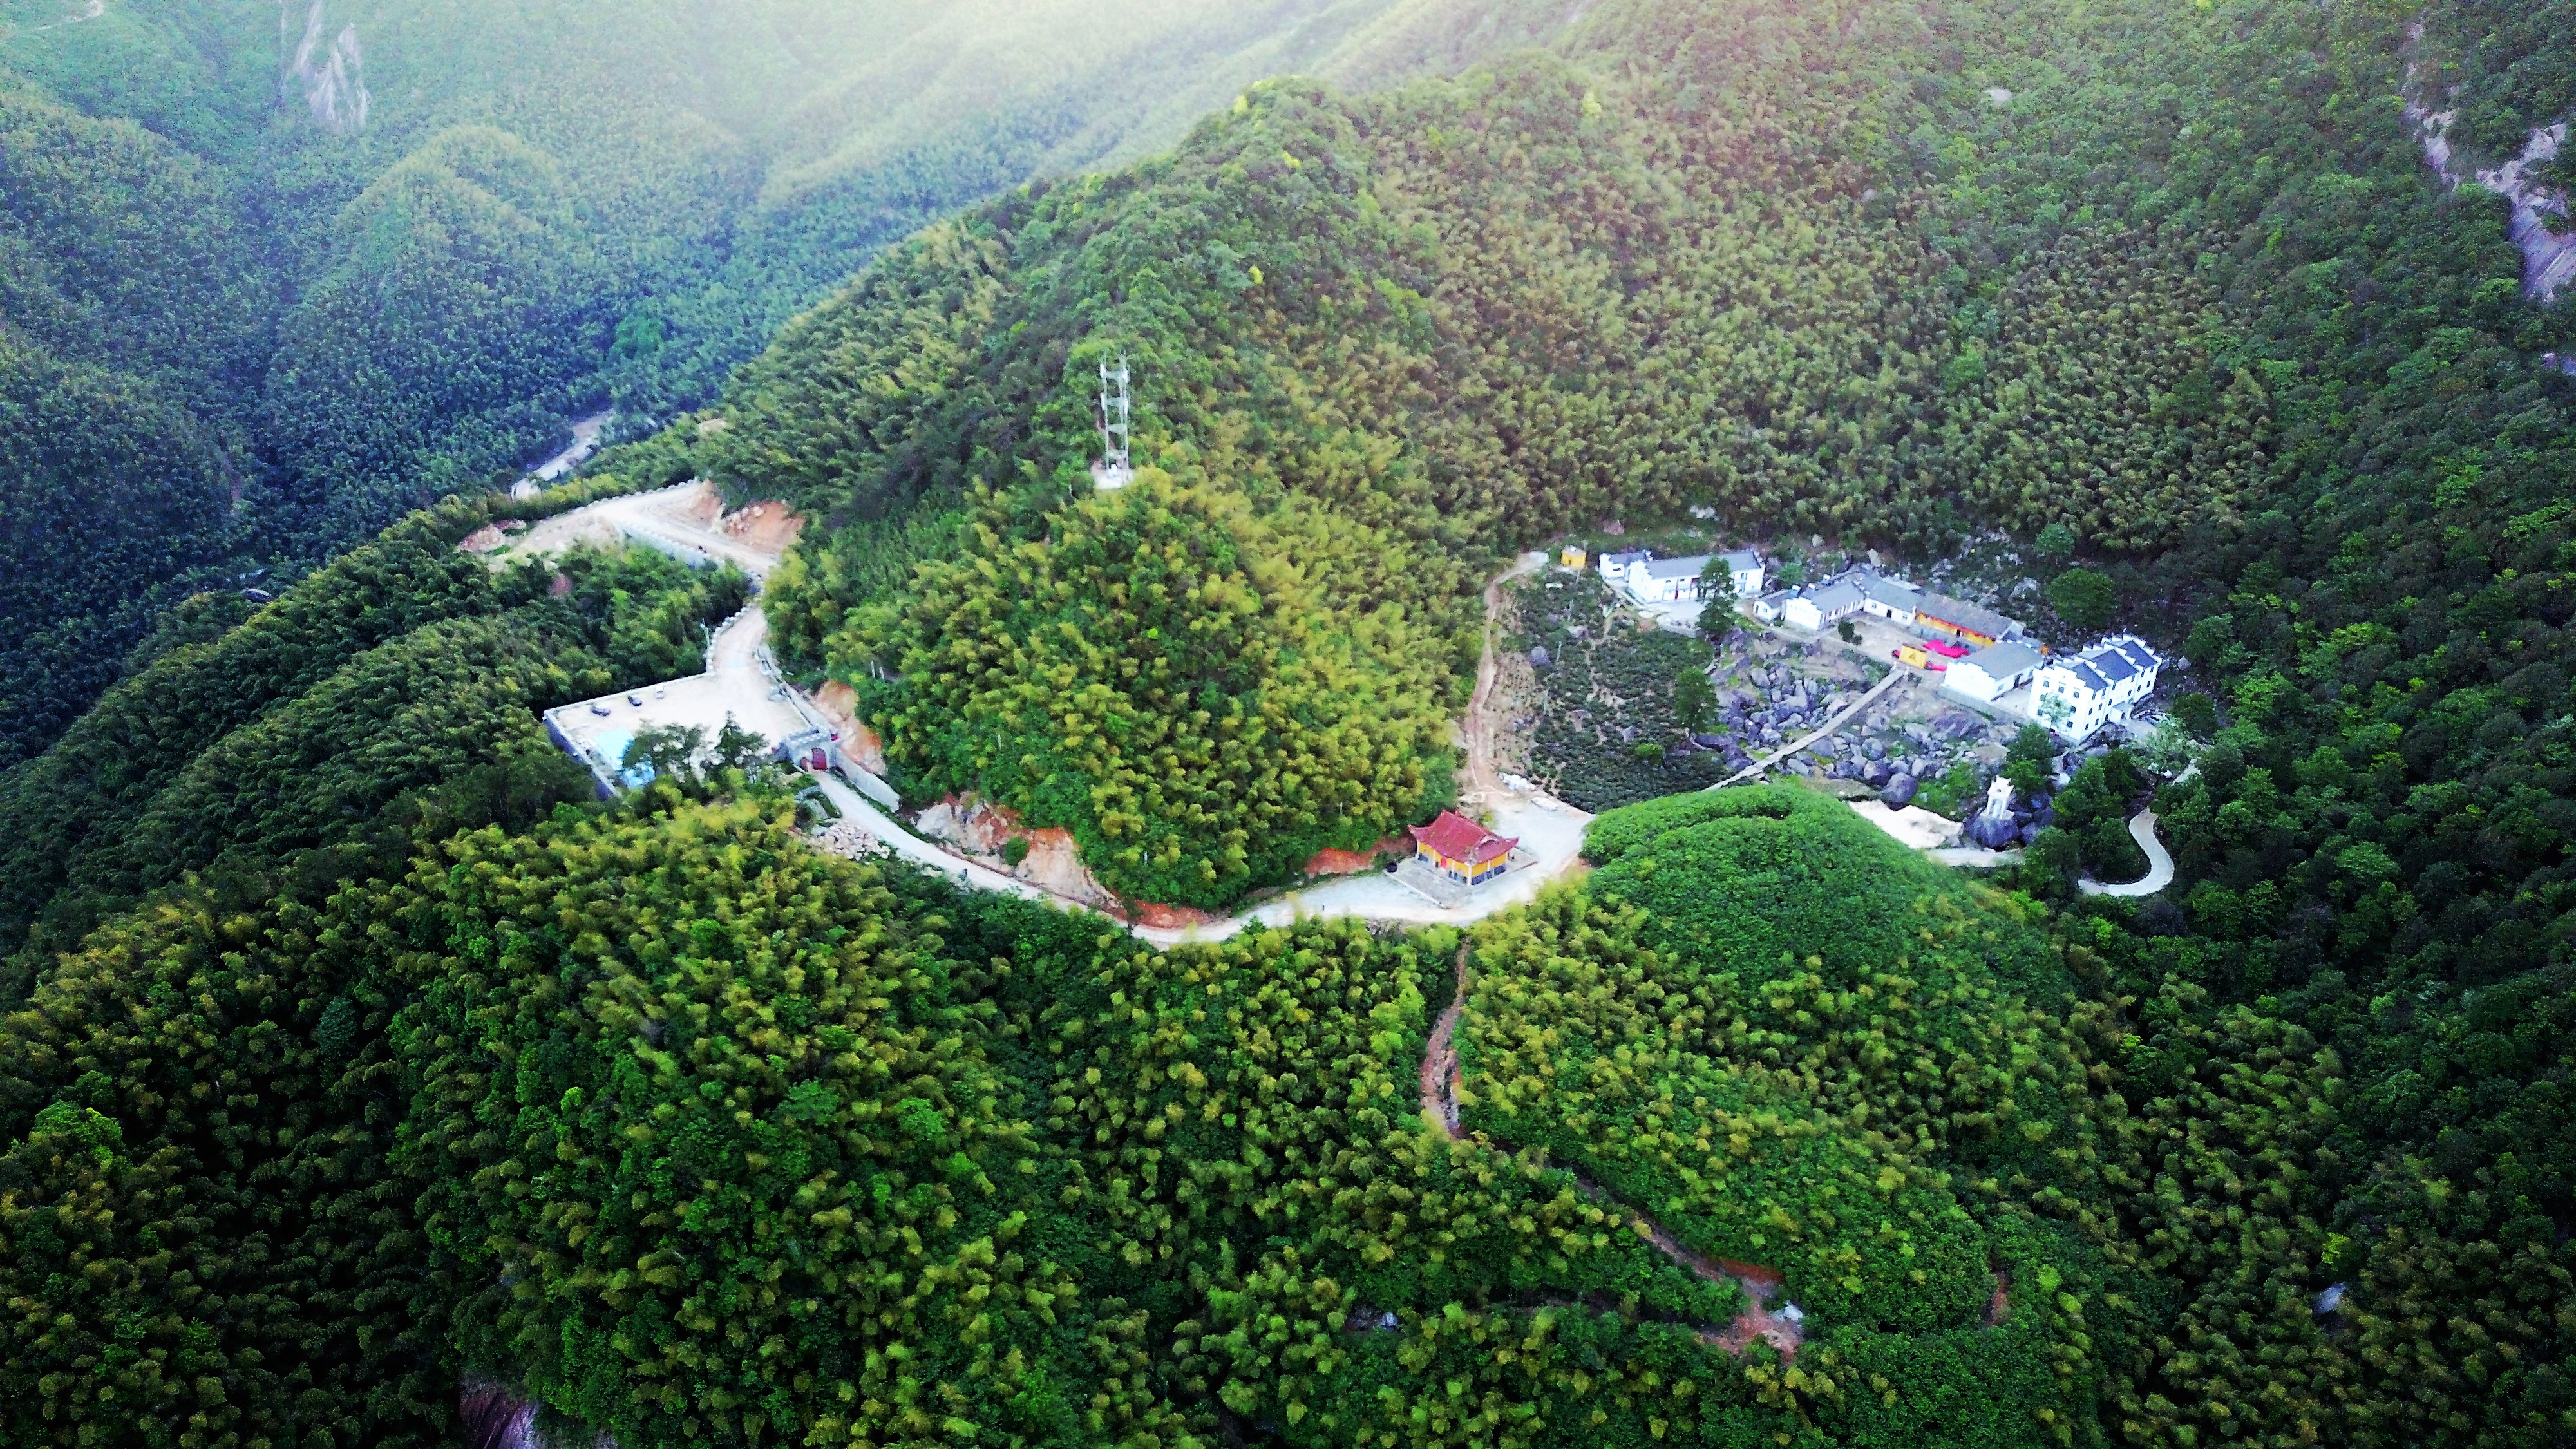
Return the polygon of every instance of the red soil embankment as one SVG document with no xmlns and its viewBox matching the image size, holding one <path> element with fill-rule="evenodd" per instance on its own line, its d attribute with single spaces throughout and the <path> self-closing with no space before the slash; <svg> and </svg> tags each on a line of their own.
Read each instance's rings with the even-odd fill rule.
<svg viewBox="0 0 2576 1449">
<path fill-rule="evenodd" d="M 1364 851 L 1349 851 L 1329 848 L 1319 851 L 1304 864 L 1303 873 L 1309 879 L 1359 873 L 1375 869 L 1386 856 L 1408 854 L 1412 845 L 1408 836 L 1390 836 Z"/>
<path fill-rule="evenodd" d="M 1125 908 L 1129 918 L 1135 924 L 1158 929 L 1178 929 L 1211 923 L 1221 918 L 1207 911 L 1191 907 L 1149 902 L 1126 902 Z"/>
</svg>

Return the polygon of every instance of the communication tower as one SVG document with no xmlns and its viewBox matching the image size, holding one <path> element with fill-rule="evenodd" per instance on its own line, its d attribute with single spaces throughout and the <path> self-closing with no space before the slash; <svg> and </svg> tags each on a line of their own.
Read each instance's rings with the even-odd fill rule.
<svg viewBox="0 0 2576 1449">
<path fill-rule="evenodd" d="M 1100 364 L 1099 427 L 1105 453 L 1092 469 L 1096 487 L 1104 491 L 1122 488 L 1134 478 L 1130 460 L 1130 378 L 1127 360 L 1121 355 L 1114 367 L 1105 360 Z"/>
</svg>

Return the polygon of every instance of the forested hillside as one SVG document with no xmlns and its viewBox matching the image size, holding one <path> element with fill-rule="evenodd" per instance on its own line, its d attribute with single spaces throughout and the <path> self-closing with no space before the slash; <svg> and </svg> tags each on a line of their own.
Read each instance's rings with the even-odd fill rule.
<svg viewBox="0 0 2576 1449">
<path fill-rule="evenodd" d="M 2311 1378 L 2258 1432 L 2384 1442 L 2548 1442 L 2565 1431 L 2573 1150 L 2553 1121 L 2576 1064 L 2559 887 L 2572 815 L 2558 734 L 2571 708 L 2562 579 L 2575 473 L 2567 380 L 2541 356 L 2576 351 L 2576 311 L 2525 293 L 2503 203 L 2473 187 L 2445 192 L 2398 103 L 2404 85 L 2458 87 L 2454 141 L 2489 166 L 2568 113 L 2565 42 L 2539 18 L 2477 10 L 2283 7 L 1850 6 L 1782 11 L 1646 4 L 1601 9 L 1551 56 L 1503 63 L 1467 82 L 1357 100 L 1298 84 L 1259 88 L 1163 163 L 994 205 L 908 243 L 736 379 L 721 431 L 675 441 L 654 467 L 712 471 L 742 492 L 791 494 L 842 524 L 779 580 L 782 626 L 811 669 L 896 672 L 902 612 L 934 598 L 956 520 L 998 498 L 1036 533 L 1084 483 L 1093 364 L 1121 352 L 1138 365 L 1141 450 L 1261 506 L 1300 494 L 1469 565 L 1590 520 L 1713 507 L 1722 526 L 1935 556 L 1969 529 L 2062 527 L 2116 588 L 2119 617 L 2171 645 L 2218 702 L 2200 773 L 2161 802 L 2185 872 L 2174 904 L 2085 906 L 2071 938 L 2102 964 L 2096 991 L 2140 1014 L 2129 1070 L 2168 1084 L 2232 1053 L 2290 1053 L 2315 1076 L 2314 1127 L 2282 1206 L 2313 1225 L 2311 1262 L 2354 1287 L 2330 1321 L 2375 1373 L 2411 1360 L 2410 1380 Z M 2162 1388 L 2130 1412 L 2142 1427 L 2194 1400 Z M 2286 1347 L 2229 1349 L 2277 1368 Z M 871 696 L 896 711 L 909 674 Z"/>
<path fill-rule="evenodd" d="M 33 405 L 0 418 L 10 525 L 28 539 L 76 539 L 112 520 L 124 544 L 42 563 L 49 573 L 6 599 L 0 766 L 38 751 L 102 689 L 157 610 L 257 567 L 298 573 L 444 494 L 482 492 L 562 444 L 568 419 L 612 407 L 633 432 L 710 398 L 728 371 L 896 238 L 1022 180 L 1160 147 L 1264 73 L 1339 64 L 1375 80 L 1465 61 L 1483 49 L 1553 29 L 1552 12 L 1455 0 L 1280 0 L 1214 11 L 1197 4 L 822 4 L 807 0 L 664 0 L 618 7 L 352 0 L 283 5 L 13 0 L 0 16 L 0 329 L 11 375 L 85 367 L 126 400 L 87 438 Z M 65 478 L 61 458 L 112 459 L 97 477 Z"/>
<path fill-rule="evenodd" d="M 1164 156 L 1017 189 L 911 235 L 733 375 L 718 406 L 608 455 L 602 489 L 706 475 L 815 519 L 765 595 L 790 670 L 849 683 L 913 798 L 971 791 L 1072 835 L 1100 880 L 1133 899 L 1217 906 L 1434 809 L 1477 646 L 1475 591 L 1509 551 L 1626 519 L 1933 559 L 1971 535 L 2071 557 L 2111 582 L 2110 616 L 2188 661 L 2172 747 L 2198 766 L 2154 795 L 2180 876 L 2143 901 L 2076 893 L 2146 786 L 2124 755 L 2086 765 L 2023 867 L 1982 882 L 1908 852 L 1824 794 L 1776 786 L 1652 799 L 1592 823 L 1588 874 L 1464 931 L 1312 922 L 1158 952 L 1111 924 L 815 850 L 781 781 L 715 770 L 595 804 L 533 711 L 678 667 L 742 584 L 623 552 L 495 573 L 454 547 L 491 501 L 419 512 L 253 606 L 232 592 L 172 612 L 52 750 L 0 776 L 0 1296 L 0 1434 L 35 1445 L 147 1442 L 181 1419 L 210 1443 L 478 1441 L 526 1403 L 554 1442 L 867 1444 L 2560 1446 L 2576 1440 L 2576 961 L 2569 959 L 2576 479 L 2576 301 L 2530 295 L 2502 201 L 2428 167 L 2402 97 L 2457 108 L 2452 143 L 2488 166 L 2576 107 L 2558 9 L 2073 0 L 1611 0 L 1574 22 L 1518 4 L 1329 13 L 1355 77 L 1544 36 L 1459 78 L 1360 94 L 1314 80 L 1246 85 Z M 546 297 L 647 266 L 596 205 L 570 144 L 470 107 L 409 111 L 366 69 L 389 153 L 360 179 L 312 165 L 307 264 L 279 342 L 364 363 L 373 326 L 494 312 L 407 217 Z M 131 419 L 111 454 L 7 453 L 138 496 L 158 466 L 211 497 L 240 446 L 193 403 L 211 332 L 115 372 L 42 339 L 19 340 L 9 406 Z M 151 88 L 156 185 L 238 206 L 190 157 L 267 144 L 224 118 L 241 74 L 211 61 Z M 1135 482 L 1094 492 L 1096 367 L 1123 355 L 1138 378 Z M 621 297 L 584 316 L 638 378 L 681 323 Z M 298 117 L 347 119 L 361 60 L 323 24 Z M 173 12 L 150 35 L 215 56 L 215 20 Z M 170 305 L 228 316 L 213 262 Z M 398 445 L 438 411 L 382 388 Z M 49 243 L 47 295 L 91 296 Z M 99 255 L 164 239 L 101 221 Z M 227 256 L 220 227 L 166 239 Z M 421 289 L 371 319 L 385 278 Z"/>
</svg>

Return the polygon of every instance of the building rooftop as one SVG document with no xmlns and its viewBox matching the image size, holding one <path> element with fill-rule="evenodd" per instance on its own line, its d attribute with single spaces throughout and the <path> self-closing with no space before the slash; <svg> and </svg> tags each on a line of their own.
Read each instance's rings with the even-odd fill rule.
<svg viewBox="0 0 2576 1449">
<path fill-rule="evenodd" d="M 1409 832 L 1417 843 L 1449 859 L 1472 865 L 1479 865 L 1505 855 L 1518 843 L 1517 838 L 1502 837 L 1453 811 L 1444 810 L 1430 825 L 1411 827 Z"/>
<path fill-rule="evenodd" d="M 2008 679 L 2041 663 L 2042 657 L 2038 649 L 2024 641 L 2013 640 L 1996 643 L 1970 654 L 1960 662 L 1975 666 L 1992 678 Z"/>
<path fill-rule="evenodd" d="M 2107 690 L 2115 684 L 2158 669 L 2163 661 L 2151 648 L 2133 636 L 2122 635 L 2099 641 L 2071 661 L 2064 662 L 2060 665 L 2092 689 Z"/>
<path fill-rule="evenodd" d="M 1644 561 L 1651 558 L 1650 552 L 1645 550 L 1629 550 L 1598 555 L 1596 562 L 1604 572 L 1623 570 L 1631 563 Z"/>
<path fill-rule="evenodd" d="M 1892 607 L 1914 609 L 1923 595 L 1921 589 L 1906 580 L 1873 573 L 1858 575 L 1856 581 L 1864 597 Z"/>
<path fill-rule="evenodd" d="M 1839 580 L 1820 587 L 1806 596 L 1822 612 L 1830 612 L 1836 609 L 1857 608 L 1863 597 L 1861 589 L 1849 580 Z"/>
<path fill-rule="evenodd" d="M 2000 639 L 2021 630 L 2019 622 L 1983 606 L 1925 590 L 1916 602 L 1917 613 L 1921 616 L 1970 631 Z"/>
<path fill-rule="evenodd" d="M 1739 571 L 1757 568 L 1762 564 L 1758 551 L 1747 548 L 1727 551 L 1720 555 L 1731 570 Z"/>
<path fill-rule="evenodd" d="M 1702 554 L 1677 558 L 1648 561 L 1643 571 L 1648 578 L 1665 579 L 1683 577 L 1697 577 L 1706 567 L 1711 555 Z"/>
</svg>

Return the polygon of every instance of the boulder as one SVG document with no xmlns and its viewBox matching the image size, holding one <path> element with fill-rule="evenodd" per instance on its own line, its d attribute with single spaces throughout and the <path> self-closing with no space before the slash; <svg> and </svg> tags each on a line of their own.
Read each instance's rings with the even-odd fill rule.
<svg viewBox="0 0 2576 1449">
<path fill-rule="evenodd" d="M 1971 836 L 1987 848 L 2000 850 L 2013 848 L 2025 840 L 2024 830 L 2008 820 L 1991 820 L 1981 816 L 1971 823 Z"/>
<path fill-rule="evenodd" d="M 1881 791 L 1880 799 L 1891 808 L 1901 808 L 1913 801 L 1917 788 L 1916 778 L 1912 774 L 1898 773 L 1891 777 Z"/>
<path fill-rule="evenodd" d="M 1548 650 L 1543 646 L 1534 646 L 1529 650 L 1528 659 L 1533 668 L 1542 669 L 1550 667 L 1551 659 Z"/>
</svg>

